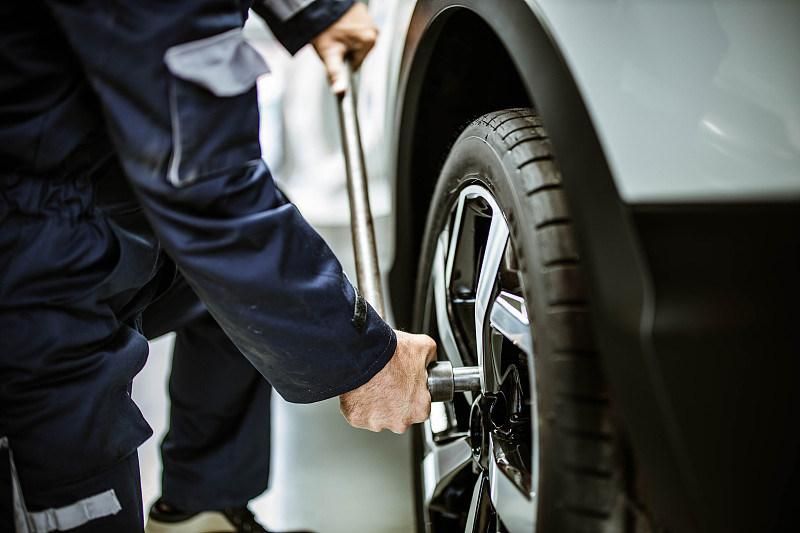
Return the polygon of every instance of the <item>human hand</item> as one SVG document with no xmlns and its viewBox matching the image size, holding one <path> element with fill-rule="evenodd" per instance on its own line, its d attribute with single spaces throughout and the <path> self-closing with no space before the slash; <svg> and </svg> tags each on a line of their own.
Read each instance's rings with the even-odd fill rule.
<svg viewBox="0 0 800 533">
<path fill-rule="evenodd" d="M 430 414 L 431 398 L 427 388 L 427 366 L 436 359 L 436 343 L 426 335 L 417 335 L 396 331 L 397 339 L 397 347 L 394 355 L 382 370 L 361 387 L 340 395 L 340 408 L 344 417 L 352 426 L 377 432 L 387 428 L 396 433 L 402 433 L 412 424 L 426 420 Z"/>
<path fill-rule="evenodd" d="M 347 88 L 347 81 L 344 70 L 344 62 L 346 57 L 350 62 L 354 71 L 358 69 L 366 56 L 374 45 L 378 35 L 378 30 L 369 14 L 366 5 L 357 1 L 341 18 L 312 40 L 312 44 L 325 66 L 328 78 L 334 93 L 338 95 L 344 92 Z"/>
</svg>

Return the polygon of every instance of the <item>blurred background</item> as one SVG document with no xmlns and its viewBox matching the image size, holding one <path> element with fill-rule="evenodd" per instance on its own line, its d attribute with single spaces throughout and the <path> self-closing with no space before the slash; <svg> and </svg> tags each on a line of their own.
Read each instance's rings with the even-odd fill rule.
<svg viewBox="0 0 800 533">
<path fill-rule="evenodd" d="M 350 428 L 339 413 L 338 400 L 334 399 L 312 405 L 291 405 L 275 394 L 272 407 L 272 461 L 270 489 L 250 506 L 267 528 L 308 528 L 324 533 L 359 531 L 381 533 L 413 531 L 412 479 L 409 435 L 398 436 L 387 432 L 376 434 Z M 349 228 L 349 215 L 336 118 L 329 115 L 334 106 L 324 105 L 327 93 L 322 66 L 311 48 L 303 49 L 292 59 L 256 17 L 251 17 L 245 28 L 246 36 L 268 61 L 272 72 L 259 80 L 259 103 L 261 115 L 261 137 L 263 154 L 281 187 L 326 240 L 339 258 L 351 279 L 355 279 Z M 167 427 L 168 402 L 166 388 L 170 366 L 173 338 L 171 334 L 151 342 L 151 352 L 146 366 L 134 381 L 133 397 L 154 430 L 154 435 L 139 449 L 145 510 L 160 495 L 161 464 L 158 447 Z M 389 205 L 380 182 L 371 191 L 381 263 L 385 270 L 391 259 L 384 244 L 389 242 L 387 218 Z M 302 149 L 287 150 L 288 143 L 303 143 Z M 308 157 L 293 158 L 287 154 L 299 152 Z M 379 54 L 373 53 L 368 61 L 380 61 Z M 318 135 L 302 135 L 313 128 Z"/>
</svg>

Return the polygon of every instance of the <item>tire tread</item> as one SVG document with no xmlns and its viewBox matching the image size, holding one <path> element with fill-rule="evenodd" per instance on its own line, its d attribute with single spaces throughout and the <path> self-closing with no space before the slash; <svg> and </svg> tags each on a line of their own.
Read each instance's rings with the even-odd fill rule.
<svg viewBox="0 0 800 533">
<path fill-rule="evenodd" d="M 537 114 L 532 109 L 511 109 L 491 113 L 476 121 L 492 128 L 495 135 L 494 142 L 505 151 L 499 155 L 517 171 L 516 177 L 525 193 L 523 200 L 532 217 L 534 234 L 541 254 L 540 265 L 533 265 L 543 277 L 546 302 L 546 326 L 553 341 L 552 362 L 556 407 L 550 411 L 558 415 L 553 422 L 562 444 L 557 452 L 562 483 L 561 500 L 557 504 L 565 515 L 564 522 L 567 531 L 593 533 L 609 532 L 624 523 L 624 513 L 619 505 L 623 482 L 618 463 L 619 449 L 606 386 L 591 330 L 585 285 L 571 217 L 551 143 Z"/>
<path fill-rule="evenodd" d="M 494 111 L 474 120 L 461 134 L 447 159 L 435 191 L 424 242 L 421 269 L 429 268 L 437 230 L 446 220 L 447 209 L 435 209 L 443 201 L 450 202 L 466 179 L 479 181 L 507 203 L 509 210 L 504 209 L 512 239 L 518 242 L 515 264 L 523 280 L 522 287 L 538 331 L 533 362 L 538 380 L 537 401 L 542 459 L 538 492 L 537 531 L 556 531 L 560 533 L 623 533 L 631 529 L 624 496 L 626 482 L 622 446 L 591 325 L 590 301 L 574 226 L 553 146 L 541 118 L 530 107 Z M 424 323 L 423 313 L 428 276 L 422 275 L 418 284 L 416 317 Z M 484 164 L 504 175 L 484 175 Z M 469 147 L 458 147 L 460 142 L 470 142 Z"/>
</svg>

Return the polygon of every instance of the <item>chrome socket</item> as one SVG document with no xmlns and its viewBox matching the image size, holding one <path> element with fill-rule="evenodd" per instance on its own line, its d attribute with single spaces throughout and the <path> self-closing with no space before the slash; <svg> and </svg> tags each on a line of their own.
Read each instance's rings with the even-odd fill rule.
<svg viewBox="0 0 800 533">
<path fill-rule="evenodd" d="M 432 402 L 439 402 L 452 401 L 456 392 L 471 392 L 476 393 L 480 392 L 480 368 L 476 366 L 470 367 L 462 367 L 454 368 L 450 362 L 446 361 L 438 361 L 429 365 L 427 383 Z"/>
</svg>

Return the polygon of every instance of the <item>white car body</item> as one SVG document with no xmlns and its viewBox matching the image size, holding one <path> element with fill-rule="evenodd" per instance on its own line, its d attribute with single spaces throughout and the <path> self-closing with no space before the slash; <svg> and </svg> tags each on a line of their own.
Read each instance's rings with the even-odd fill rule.
<svg viewBox="0 0 800 533">
<path fill-rule="evenodd" d="M 595 329 L 607 376 L 640 459 L 645 463 L 662 516 L 672 517 L 675 531 L 730 531 L 748 527 L 745 521 L 726 523 L 730 517 L 751 518 L 759 511 L 745 494 L 767 469 L 782 470 L 785 461 L 766 451 L 758 463 L 738 460 L 752 453 L 750 440 L 735 438 L 728 429 L 743 421 L 725 406 L 739 402 L 742 389 L 761 388 L 756 398 L 763 411 L 745 420 L 753 427 L 789 394 L 782 379 L 795 372 L 796 338 L 787 323 L 799 297 L 797 270 L 800 235 L 800 1 L 789 0 L 372 0 L 369 6 L 382 34 L 360 74 L 358 103 L 383 269 L 398 271 L 394 312 L 407 318 L 411 290 L 414 280 L 419 229 L 427 210 L 420 185 L 429 185 L 439 174 L 429 158 L 448 155 L 437 133 L 420 130 L 418 107 L 431 114 L 425 97 L 434 94 L 426 61 L 435 59 L 439 74 L 451 56 L 437 48 L 438 34 L 461 11 L 476 16 L 511 58 L 530 101 L 481 111 L 467 118 L 518 105 L 537 108 L 552 141 L 586 268 Z M 346 206 L 345 181 L 335 106 L 317 58 L 308 49 L 298 56 L 284 93 L 284 163 L 276 172 L 311 222 L 347 231 L 349 221 Z M 431 140 L 440 143 L 420 168 L 417 153 Z M 778 419 L 771 427 L 776 434 L 793 423 Z M 699 516 L 708 520 L 698 528 L 687 525 Z M 745 385 L 740 370 L 756 372 Z M 480 51 L 482 40 L 468 49 Z"/>
<path fill-rule="evenodd" d="M 795 56 L 800 50 L 800 3 L 789 0 L 770 0 L 766 2 L 716 1 L 655 1 L 621 2 L 586 0 L 526 0 L 557 42 L 585 102 L 610 166 L 621 199 L 627 203 L 747 201 L 800 198 L 800 63 Z M 393 204 L 392 193 L 397 150 L 398 84 L 409 23 L 416 5 L 415 0 L 372 0 L 369 8 L 381 32 L 377 45 L 364 64 L 359 80 L 359 111 L 369 171 L 373 212 L 384 234 L 381 240 L 382 255 L 390 263 L 393 256 L 392 229 L 384 226 Z M 315 189 L 344 198 L 344 176 L 334 99 L 330 96 L 318 58 L 309 50 L 303 50 L 291 68 L 284 93 L 285 135 L 284 165 L 276 169 L 290 190 Z M 308 205 L 308 217 L 324 226 L 349 224 L 346 210 L 333 211 Z"/>
</svg>

